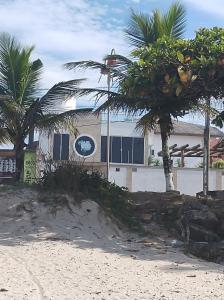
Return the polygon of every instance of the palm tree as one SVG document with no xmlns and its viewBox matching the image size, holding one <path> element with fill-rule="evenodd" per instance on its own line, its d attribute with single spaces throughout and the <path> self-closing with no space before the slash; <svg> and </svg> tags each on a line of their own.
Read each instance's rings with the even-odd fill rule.
<svg viewBox="0 0 224 300">
<path fill-rule="evenodd" d="M 65 67 L 70 70 L 78 68 L 82 68 L 103 69 L 109 72 L 114 79 L 114 82 L 117 86 L 118 92 L 109 92 L 99 89 L 77 89 L 77 94 L 82 95 L 95 94 L 97 99 L 108 96 L 108 100 L 98 108 L 98 112 L 109 108 L 118 111 L 122 110 L 131 114 L 140 112 L 144 115 L 140 119 L 137 125 L 139 127 L 152 129 L 157 125 L 160 127 L 162 146 L 164 172 L 166 180 L 166 191 L 174 190 L 172 171 L 172 166 L 169 152 L 168 139 L 173 125 L 172 117 L 177 116 L 176 109 L 172 107 L 175 104 L 170 102 L 170 105 L 158 98 L 144 100 L 144 94 L 142 98 L 143 91 L 147 90 L 147 86 L 142 85 L 141 89 L 135 96 L 128 94 L 124 88 L 120 88 L 128 77 L 128 73 L 134 64 L 132 60 L 125 56 L 112 54 L 105 57 L 105 63 L 101 63 L 93 61 L 83 61 L 66 63 Z M 184 32 L 186 21 L 186 14 L 184 6 L 178 2 L 172 4 L 167 13 L 163 14 L 157 9 L 150 15 L 132 12 L 129 24 L 125 32 L 129 44 L 137 48 L 145 47 L 157 42 L 160 38 L 167 37 L 175 39 L 181 38 Z M 108 64 L 107 61 L 116 61 L 116 64 Z M 179 116 L 184 114 L 180 111 Z M 146 80 L 145 85 L 149 84 Z"/>
<path fill-rule="evenodd" d="M 129 44 L 135 47 L 139 48 L 153 43 L 163 36 L 175 38 L 181 38 L 185 31 L 186 23 L 186 11 L 184 6 L 178 1 L 173 3 L 165 14 L 163 14 L 157 9 L 150 14 L 137 13 L 132 11 L 130 20 L 128 25 L 125 31 L 126 37 Z"/>
<path fill-rule="evenodd" d="M 27 136 L 36 128 L 42 129 L 59 128 L 65 122 L 70 122 L 71 118 L 84 111 L 82 110 L 73 110 L 57 113 L 57 107 L 64 101 L 73 95 L 73 91 L 81 81 L 79 80 L 73 80 L 65 82 L 60 82 L 47 91 L 45 95 L 38 97 L 40 79 L 43 67 L 42 63 L 39 59 L 32 61 L 31 57 L 34 47 L 22 47 L 13 37 L 5 33 L 0 35 L 0 142 L 5 143 L 9 142 L 13 144 L 16 158 L 16 179 L 19 180 L 23 169 L 23 160 L 24 148 L 27 147 L 26 140 Z"/>
</svg>

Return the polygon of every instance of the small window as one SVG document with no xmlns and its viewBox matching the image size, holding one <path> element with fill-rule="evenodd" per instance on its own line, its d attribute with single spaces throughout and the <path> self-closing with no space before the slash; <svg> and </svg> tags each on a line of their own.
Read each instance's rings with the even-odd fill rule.
<svg viewBox="0 0 224 300">
<path fill-rule="evenodd" d="M 116 168 L 116 172 L 120 172 L 120 168 Z"/>
</svg>

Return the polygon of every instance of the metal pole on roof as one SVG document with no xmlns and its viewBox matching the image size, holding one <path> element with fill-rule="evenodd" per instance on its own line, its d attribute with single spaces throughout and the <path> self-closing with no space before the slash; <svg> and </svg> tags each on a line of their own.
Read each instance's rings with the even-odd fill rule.
<svg viewBox="0 0 224 300">
<path fill-rule="evenodd" d="M 107 180 L 109 180 L 109 179 L 110 173 L 109 175 L 110 167 L 110 110 L 108 106 L 107 115 Z M 108 88 L 108 92 L 110 92 L 111 78 L 110 74 L 110 70 L 108 71 L 107 82 Z M 109 94 L 108 97 L 109 99 Z"/>
<path fill-rule="evenodd" d="M 206 196 L 208 195 L 209 185 L 209 176 L 210 158 L 210 99 L 206 99 L 206 110 L 205 119 L 204 138 L 204 147 L 203 166 L 203 195 Z"/>
</svg>

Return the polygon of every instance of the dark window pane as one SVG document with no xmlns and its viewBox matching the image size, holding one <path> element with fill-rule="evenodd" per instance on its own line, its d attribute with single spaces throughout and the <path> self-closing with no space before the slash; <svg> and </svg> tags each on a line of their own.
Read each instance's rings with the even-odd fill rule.
<svg viewBox="0 0 224 300">
<path fill-rule="evenodd" d="M 112 162 L 115 163 L 121 163 L 121 137 L 114 137 L 113 135 L 112 140 L 112 148 L 111 146 L 112 150 L 111 152 L 112 156 Z"/>
<path fill-rule="evenodd" d="M 101 136 L 101 162 L 106 162 L 107 160 L 107 136 Z M 110 137 L 110 161 L 111 163 L 112 142 L 112 137 Z"/>
<path fill-rule="evenodd" d="M 122 163 L 132 163 L 132 138 L 130 137 L 122 137 Z"/>
<path fill-rule="evenodd" d="M 61 156 L 61 160 L 68 160 L 69 158 L 69 134 L 62 134 L 62 141 Z"/>
<path fill-rule="evenodd" d="M 106 162 L 107 152 L 107 137 L 105 136 L 101 136 L 101 162 Z"/>
<path fill-rule="evenodd" d="M 133 163 L 136 164 L 144 164 L 144 138 L 133 138 Z"/>
<path fill-rule="evenodd" d="M 60 160 L 60 155 L 61 139 L 61 135 L 59 134 L 54 134 L 53 150 L 53 160 Z"/>
</svg>

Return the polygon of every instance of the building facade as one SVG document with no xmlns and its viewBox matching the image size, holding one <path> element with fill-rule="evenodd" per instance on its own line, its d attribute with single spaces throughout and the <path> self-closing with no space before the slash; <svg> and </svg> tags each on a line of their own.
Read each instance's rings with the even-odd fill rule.
<svg viewBox="0 0 224 300">
<path fill-rule="evenodd" d="M 41 133 L 39 137 L 39 149 L 42 154 L 54 160 L 72 160 L 89 163 L 105 163 L 107 158 L 106 152 L 107 146 L 107 122 L 103 115 L 97 116 L 93 114 L 77 118 L 74 124 L 78 131 L 76 136 L 71 130 L 61 129 L 59 132 Z M 111 120 L 110 127 L 110 163 L 119 164 L 146 166 L 150 165 L 154 166 L 158 166 L 162 163 L 162 159 L 158 154 L 161 150 L 161 139 L 159 130 L 148 131 L 144 137 L 141 131 L 136 130 L 136 119 L 122 119 L 117 117 Z M 180 147 L 187 144 L 191 147 L 200 144 L 203 148 L 203 136 L 204 126 L 183 122 L 175 122 L 173 130 L 169 140 L 170 147 L 175 144 Z M 187 157 L 185 160 L 185 167 L 193 168 L 197 168 L 203 158 L 198 157 Z M 211 127 L 211 139 L 219 139 L 223 137 L 223 133 L 216 128 Z M 174 158 L 173 161 L 174 166 L 178 166 L 178 158 Z"/>
</svg>

